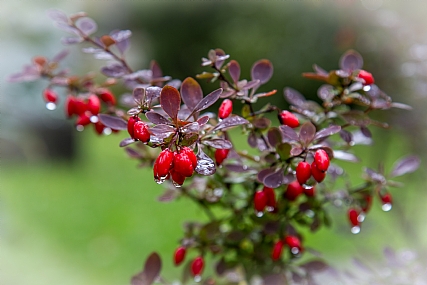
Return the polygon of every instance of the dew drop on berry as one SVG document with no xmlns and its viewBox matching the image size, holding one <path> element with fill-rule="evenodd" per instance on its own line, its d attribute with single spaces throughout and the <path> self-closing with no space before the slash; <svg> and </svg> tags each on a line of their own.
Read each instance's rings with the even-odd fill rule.
<svg viewBox="0 0 427 285">
<path fill-rule="evenodd" d="M 382 205 L 382 210 L 386 212 L 391 210 L 392 208 L 392 204 L 390 203 L 386 203 Z"/>
<path fill-rule="evenodd" d="M 90 121 L 93 123 L 97 123 L 99 120 L 98 116 L 94 115 L 90 117 Z"/>
<path fill-rule="evenodd" d="M 267 206 L 266 209 L 268 212 L 273 212 L 275 208 L 271 206 Z"/>
<path fill-rule="evenodd" d="M 351 229 L 351 233 L 356 234 L 360 233 L 361 229 L 360 226 L 353 226 Z"/>
<path fill-rule="evenodd" d="M 255 215 L 260 218 L 261 217 L 263 217 L 264 213 L 263 211 L 255 211 Z"/>
<path fill-rule="evenodd" d="M 48 102 L 47 104 L 46 102 L 46 108 L 49 110 L 55 110 L 57 106 L 56 104 L 52 102 Z"/>
<path fill-rule="evenodd" d="M 291 253 L 295 255 L 299 254 L 300 252 L 299 248 L 297 247 L 292 247 L 291 249 Z"/>
<path fill-rule="evenodd" d="M 361 223 L 362 222 L 365 220 L 365 215 L 363 212 L 359 214 L 357 218 L 357 221 Z"/>
<path fill-rule="evenodd" d="M 162 184 L 163 183 L 160 179 L 156 178 L 154 178 L 154 181 L 158 184 Z"/>
<path fill-rule="evenodd" d="M 180 188 L 183 186 L 179 184 L 172 180 L 172 184 L 175 186 L 173 187 Z"/>
<path fill-rule="evenodd" d="M 82 132 L 84 130 L 84 126 L 82 125 L 77 125 L 76 128 L 77 131 Z"/>
<path fill-rule="evenodd" d="M 201 275 L 195 275 L 194 277 L 194 281 L 197 283 L 201 281 L 202 278 Z"/>
<path fill-rule="evenodd" d="M 105 129 L 104 127 L 103 134 L 106 135 L 110 135 L 112 133 L 112 129 L 107 127 Z"/>
<path fill-rule="evenodd" d="M 367 92 L 371 90 L 371 86 L 369 85 L 367 85 L 363 87 L 363 91 Z"/>
</svg>

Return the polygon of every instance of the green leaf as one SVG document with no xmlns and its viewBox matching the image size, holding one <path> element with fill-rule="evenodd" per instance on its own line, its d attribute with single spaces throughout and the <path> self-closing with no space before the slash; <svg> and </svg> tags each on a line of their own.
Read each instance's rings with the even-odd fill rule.
<svg viewBox="0 0 427 285">
<path fill-rule="evenodd" d="M 288 143 L 280 143 L 276 148 L 277 151 L 281 159 L 282 160 L 284 161 L 290 157 L 290 153 L 292 146 Z"/>
</svg>

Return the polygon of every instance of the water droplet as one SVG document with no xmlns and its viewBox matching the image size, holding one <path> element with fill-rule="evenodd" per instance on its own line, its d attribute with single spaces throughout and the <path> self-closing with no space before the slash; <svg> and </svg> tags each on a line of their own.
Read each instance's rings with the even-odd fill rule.
<svg viewBox="0 0 427 285">
<path fill-rule="evenodd" d="M 267 206 L 266 209 L 268 212 L 273 212 L 275 208 L 271 206 Z"/>
<path fill-rule="evenodd" d="M 358 222 L 363 222 L 365 219 L 365 214 L 364 213 L 360 213 L 357 218 Z"/>
<path fill-rule="evenodd" d="M 201 279 L 201 275 L 197 275 L 195 276 L 194 277 L 194 281 L 198 283 L 199 282 L 200 282 L 202 278 Z"/>
<path fill-rule="evenodd" d="M 333 202 L 336 207 L 341 207 L 343 203 L 340 199 L 335 199 L 337 200 L 333 200 L 335 201 Z"/>
<path fill-rule="evenodd" d="M 295 255 L 299 254 L 300 250 L 298 249 L 300 248 L 295 247 L 291 248 L 291 253 Z"/>
<path fill-rule="evenodd" d="M 112 129 L 107 127 L 105 129 L 104 127 L 103 134 L 106 135 L 110 135 L 112 133 Z"/>
<path fill-rule="evenodd" d="M 93 115 L 93 116 L 90 117 L 90 121 L 93 123 L 97 123 L 99 120 L 98 116 Z"/>
<path fill-rule="evenodd" d="M 77 131 L 82 132 L 84 130 L 84 126 L 82 125 L 77 125 L 76 128 Z"/>
<path fill-rule="evenodd" d="M 312 185 L 304 184 L 301 186 L 306 190 L 310 190 L 314 187 Z"/>
<path fill-rule="evenodd" d="M 314 211 L 310 210 L 308 210 L 304 213 L 308 216 L 306 217 L 313 218 L 315 215 Z"/>
<path fill-rule="evenodd" d="M 354 141 L 350 141 L 348 144 L 351 146 L 354 146 L 355 144 L 355 142 Z"/>
<path fill-rule="evenodd" d="M 354 234 L 356 234 L 360 233 L 361 228 L 359 227 L 361 226 L 354 226 L 351 228 L 351 232 Z"/>
<path fill-rule="evenodd" d="M 363 91 L 365 91 L 366 92 L 371 90 L 371 86 L 369 85 L 367 85 L 363 87 Z"/>
<path fill-rule="evenodd" d="M 183 186 L 179 184 L 172 180 L 172 184 L 177 188 L 181 188 Z"/>
<path fill-rule="evenodd" d="M 223 189 L 221 188 L 216 188 L 215 190 L 214 188 L 213 194 L 218 197 L 221 197 L 223 194 Z"/>
<path fill-rule="evenodd" d="M 392 208 L 392 204 L 390 203 L 386 203 L 382 205 L 382 210 L 386 212 L 391 210 Z"/>
<path fill-rule="evenodd" d="M 49 110 L 55 110 L 57 106 L 56 104 L 52 102 L 48 102 L 47 104 L 46 102 L 46 108 Z"/>
<path fill-rule="evenodd" d="M 245 165 L 244 164 L 242 168 L 244 169 L 242 170 L 247 170 L 248 167 Z"/>
<path fill-rule="evenodd" d="M 263 217 L 264 213 L 263 211 L 255 211 L 256 216 L 260 218 L 261 217 Z"/>
</svg>

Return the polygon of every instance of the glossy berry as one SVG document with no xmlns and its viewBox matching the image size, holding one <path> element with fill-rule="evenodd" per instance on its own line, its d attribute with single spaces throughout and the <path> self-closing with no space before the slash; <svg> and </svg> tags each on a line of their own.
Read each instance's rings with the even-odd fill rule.
<svg viewBox="0 0 427 285">
<path fill-rule="evenodd" d="M 216 149 L 215 154 L 215 158 L 217 165 L 221 165 L 223 161 L 227 158 L 229 151 L 229 149 Z"/>
<path fill-rule="evenodd" d="M 185 248 L 181 246 L 176 249 L 174 253 L 174 263 L 176 266 L 182 263 L 185 258 L 186 253 L 186 249 Z"/>
<path fill-rule="evenodd" d="M 218 116 L 220 119 L 224 119 L 228 117 L 232 113 L 233 105 L 232 101 L 229 99 L 225 99 L 220 106 L 218 112 Z"/>
<path fill-rule="evenodd" d="M 90 124 L 91 123 L 90 118 L 90 116 L 86 113 L 79 115 L 79 117 L 77 119 L 75 124 L 78 126 L 85 126 Z"/>
<path fill-rule="evenodd" d="M 98 122 L 94 124 L 95 132 L 100 135 L 104 133 L 103 132 L 105 128 L 105 127 L 99 120 Z"/>
<path fill-rule="evenodd" d="M 79 98 L 75 98 L 74 101 L 73 105 L 74 111 L 75 114 L 80 115 L 86 112 L 87 110 L 87 104 L 82 100 L 84 99 Z"/>
<path fill-rule="evenodd" d="M 95 94 L 91 94 L 88 99 L 87 106 L 87 110 L 94 115 L 98 115 L 99 111 L 100 113 L 101 103 L 99 99 Z"/>
<path fill-rule="evenodd" d="M 149 141 L 150 139 L 150 133 L 149 133 L 147 124 L 141 121 L 138 121 L 134 123 L 134 132 L 133 130 L 134 139 L 145 143 Z"/>
<path fill-rule="evenodd" d="M 353 227 L 358 226 L 359 226 L 360 223 L 358 219 L 359 214 L 358 211 L 353 208 L 350 208 L 348 211 L 348 218 L 350 222 L 350 223 Z"/>
<path fill-rule="evenodd" d="M 360 78 L 364 80 L 365 84 L 366 85 L 370 85 L 374 83 L 374 78 L 372 74 L 364 70 L 360 70 L 359 75 L 358 73 L 358 78 Z"/>
<path fill-rule="evenodd" d="M 313 177 L 318 183 L 322 182 L 325 178 L 326 176 L 326 172 L 323 172 L 318 169 L 317 166 L 313 160 L 313 163 L 311 165 L 311 173 Z"/>
<path fill-rule="evenodd" d="M 285 244 L 291 249 L 292 253 L 296 254 L 297 253 L 301 252 L 302 250 L 301 242 L 299 238 L 295 236 L 291 235 L 287 235 L 289 236 L 286 236 L 284 240 L 285 240 Z M 295 250 L 296 248 L 297 250 L 297 251 Z"/>
<path fill-rule="evenodd" d="M 192 176 L 193 172 L 194 172 L 193 163 L 186 153 L 182 152 L 175 154 L 173 163 L 174 165 L 173 167 L 174 171 L 184 176 L 184 177 L 188 177 Z"/>
<path fill-rule="evenodd" d="M 179 185 L 183 185 L 184 182 L 186 177 L 177 172 L 172 169 L 170 172 L 171 178 L 175 184 Z"/>
<path fill-rule="evenodd" d="M 43 93 L 43 97 L 45 101 L 45 102 L 56 103 L 58 99 L 58 95 L 52 90 L 48 88 L 46 89 L 45 89 Z"/>
<path fill-rule="evenodd" d="M 304 188 L 304 194 L 308 197 L 314 197 L 315 195 L 315 186 L 310 187 Z"/>
<path fill-rule="evenodd" d="M 267 205 L 267 196 L 265 192 L 263 191 L 257 191 L 254 196 L 254 207 L 257 212 L 263 212 L 265 208 Z"/>
<path fill-rule="evenodd" d="M 311 176 L 311 167 L 309 163 L 304 161 L 301 161 L 298 165 L 296 169 L 296 177 L 298 181 L 301 185 L 306 183 L 307 181 Z"/>
<path fill-rule="evenodd" d="M 103 102 L 104 102 L 110 105 L 116 105 L 116 101 L 115 97 L 111 91 L 107 89 L 102 89 L 102 90 L 98 92 L 98 94 Z"/>
<path fill-rule="evenodd" d="M 130 136 L 135 139 L 134 136 L 134 126 L 135 122 L 140 121 L 140 118 L 137 116 L 132 116 L 134 117 L 130 117 L 127 123 L 127 129 Z"/>
<path fill-rule="evenodd" d="M 65 112 L 68 118 L 76 114 L 76 108 L 75 104 L 76 98 L 70 95 L 68 96 L 67 97 L 65 103 Z"/>
<path fill-rule="evenodd" d="M 289 111 L 283 110 L 279 115 L 279 120 L 282 125 L 284 125 L 288 126 L 292 128 L 295 128 L 299 126 L 299 121 L 297 117 Z"/>
<path fill-rule="evenodd" d="M 180 152 L 182 152 L 186 154 L 191 161 L 192 163 L 193 168 L 195 169 L 197 166 L 197 158 L 193 151 L 194 150 L 192 150 L 188 147 L 184 147 L 182 148 L 181 148 Z"/>
<path fill-rule="evenodd" d="M 271 256 L 273 261 L 279 260 L 280 259 L 282 254 L 283 248 L 284 245 L 282 240 L 280 240 L 275 243 L 272 251 L 272 255 Z"/>
<path fill-rule="evenodd" d="M 193 276 L 199 276 L 203 272 L 204 266 L 204 262 L 203 258 L 199 256 L 194 259 L 191 265 L 191 272 Z"/>
<path fill-rule="evenodd" d="M 392 197 L 390 193 L 386 193 L 385 195 L 381 196 L 381 200 L 383 204 L 392 204 Z"/>
<path fill-rule="evenodd" d="M 321 149 L 318 149 L 315 153 L 314 158 L 314 162 L 316 165 L 317 169 L 323 172 L 327 171 L 330 161 L 329 157 L 325 150 Z"/>
<path fill-rule="evenodd" d="M 166 177 L 168 174 L 173 165 L 174 155 L 175 154 L 168 149 L 166 149 L 161 152 L 156 160 L 154 170 L 155 177 L 156 177 L 156 173 L 158 178 Z"/>
<path fill-rule="evenodd" d="M 261 190 L 265 193 L 267 201 L 266 204 L 267 207 L 275 208 L 276 206 L 276 200 L 275 193 L 273 188 L 271 188 L 264 186 L 263 190 Z"/>
<path fill-rule="evenodd" d="M 304 188 L 301 186 L 297 180 L 295 180 L 288 185 L 286 190 L 284 194 L 284 196 L 287 200 L 291 201 L 295 201 L 298 197 L 299 196 L 304 192 Z"/>
</svg>

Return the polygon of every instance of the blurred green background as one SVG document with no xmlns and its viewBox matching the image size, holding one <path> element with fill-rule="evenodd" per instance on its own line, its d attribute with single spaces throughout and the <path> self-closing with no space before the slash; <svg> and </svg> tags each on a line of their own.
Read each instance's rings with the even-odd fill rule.
<svg viewBox="0 0 427 285">
<path fill-rule="evenodd" d="M 376 167 L 379 161 L 385 161 L 388 170 L 397 158 L 409 153 L 416 154 L 425 160 L 426 130 L 427 52 L 426 4 L 421 2 L 369 0 L 329 1 L 140 1 L 2 1 L 0 12 L 1 104 L 0 159 L 0 283 L 9 285 L 80 284 L 128 284 L 131 275 L 137 272 L 150 252 L 159 251 L 164 261 L 164 275 L 171 280 L 181 272 L 172 266 L 171 255 L 180 238 L 183 221 L 203 216 L 203 212 L 187 201 L 181 200 L 166 204 L 155 202 L 163 188 L 153 183 L 150 169 L 139 169 L 117 145 L 126 133 L 99 138 L 90 130 L 79 134 L 72 129 L 72 123 L 65 120 L 61 110 L 52 112 L 45 109 L 40 95 L 47 82 L 16 84 L 7 83 L 5 79 L 9 74 L 17 72 L 36 54 L 51 57 L 63 48 L 59 39 L 66 34 L 55 28 L 45 12 L 50 8 L 58 8 L 69 14 L 84 10 L 99 23 L 99 36 L 116 28 L 133 30 L 129 60 L 134 68 L 146 69 L 150 60 L 157 59 L 165 74 L 181 79 L 201 72 L 200 58 L 206 56 L 209 49 L 219 47 L 241 63 L 243 78 L 248 78 L 251 65 L 258 59 L 267 58 L 273 62 L 275 73 L 265 90 L 278 89 L 275 104 L 287 106 L 281 94 L 284 87 L 291 86 L 314 100 L 319 83 L 302 79 L 300 74 L 310 70 L 313 62 L 327 69 L 337 68 L 340 55 L 349 48 L 357 49 L 364 57 L 366 69 L 372 71 L 379 86 L 396 100 L 414 106 L 414 111 L 392 110 L 389 116 L 378 115 L 393 125 L 391 132 L 373 128 L 375 143 L 374 147 L 359 146 L 354 148 L 366 166 Z M 344 210 L 331 209 L 335 225 L 331 228 L 307 237 L 307 245 L 319 250 L 334 265 L 350 264 L 353 256 L 379 259 L 384 246 L 412 249 L 422 253 L 427 244 L 425 237 L 425 169 L 422 163 L 420 171 L 398 180 L 406 183 L 404 188 L 391 190 L 396 204 L 390 213 L 382 213 L 377 200 L 359 235 L 350 234 Z M 76 73 L 98 68 L 102 65 L 73 46 L 65 63 Z M 349 172 L 358 178 L 362 164 L 341 163 Z M 206 94 L 217 86 L 201 83 Z"/>
</svg>

